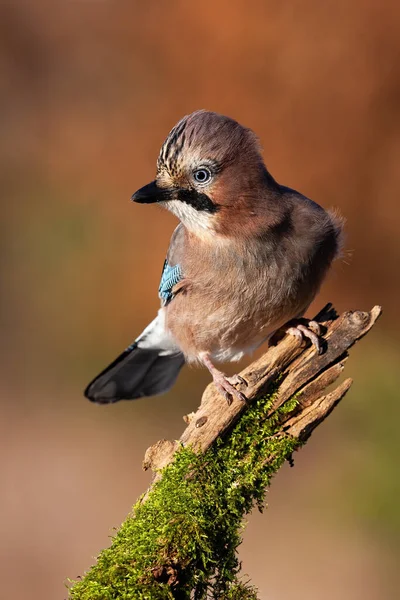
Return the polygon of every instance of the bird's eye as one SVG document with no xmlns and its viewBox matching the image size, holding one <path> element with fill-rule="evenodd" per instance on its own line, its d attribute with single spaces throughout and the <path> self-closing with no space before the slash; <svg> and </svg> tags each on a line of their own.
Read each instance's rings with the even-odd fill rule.
<svg viewBox="0 0 400 600">
<path fill-rule="evenodd" d="M 211 178 L 211 173 L 209 169 L 202 167 L 202 168 L 195 170 L 193 173 L 194 178 L 196 182 L 200 184 L 204 184 L 209 182 Z"/>
</svg>

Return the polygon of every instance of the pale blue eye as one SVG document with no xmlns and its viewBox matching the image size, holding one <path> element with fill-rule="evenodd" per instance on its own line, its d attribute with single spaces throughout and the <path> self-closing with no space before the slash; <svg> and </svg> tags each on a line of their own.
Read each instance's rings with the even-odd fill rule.
<svg viewBox="0 0 400 600">
<path fill-rule="evenodd" d="M 211 173 L 208 169 L 203 167 L 203 168 L 198 169 L 193 172 L 194 179 L 195 179 L 197 183 L 204 184 L 209 182 L 211 178 Z"/>
</svg>

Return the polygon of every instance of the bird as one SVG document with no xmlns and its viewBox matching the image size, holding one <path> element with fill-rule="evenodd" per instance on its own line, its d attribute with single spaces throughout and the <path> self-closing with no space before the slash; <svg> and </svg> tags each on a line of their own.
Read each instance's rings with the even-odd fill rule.
<svg viewBox="0 0 400 600">
<path fill-rule="evenodd" d="M 306 324 L 298 322 L 316 295 L 333 261 L 340 252 L 343 236 L 343 220 L 335 211 L 327 210 L 295 190 L 278 183 L 265 166 L 259 139 L 253 131 L 229 117 L 208 110 L 197 110 L 181 119 L 168 134 L 159 153 L 155 180 L 136 191 L 131 198 L 135 203 L 159 205 L 167 209 L 180 220 L 173 233 L 162 271 L 159 288 L 160 308 L 155 318 L 129 346 L 86 387 L 85 396 L 95 403 L 103 404 L 161 394 L 172 388 L 184 363 L 201 364 L 209 370 L 216 388 L 229 403 L 235 399 L 244 402 L 248 399 L 238 388 L 243 381 L 239 376 L 227 377 L 215 363 L 236 361 L 252 352 L 282 329 L 302 339 L 309 338 L 318 352 L 322 351 L 318 327 L 313 321 Z"/>
</svg>

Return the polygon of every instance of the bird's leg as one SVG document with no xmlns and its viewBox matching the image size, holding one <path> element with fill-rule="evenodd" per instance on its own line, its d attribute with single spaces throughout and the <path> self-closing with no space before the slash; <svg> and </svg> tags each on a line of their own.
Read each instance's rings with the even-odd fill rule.
<svg viewBox="0 0 400 600">
<path fill-rule="evenodd" d="M 315 321 L 310 320 L 307 325 L 307 326 L 300 323 L 294 326 L 289 327 L 286 331 L 289 334 L 295 336 L 302 341 L 306 338 L 308 338 L 316 349 L 318 354 L 321 354 L 323 350 L 319 336 L 321 335 L 321 330 L 319 324 Z"/>
<path fill-rule="evenodd" d="M 199 355 L 199 357 L 204 366 L 209 370 L 213 378 L 213 382 L 217 389 L 224 397 L 230 405 L 234 396 L 242 402 L 247 403 L 247 399 L 246 396 L 235 388 L 233 384 L 243 383 L 244 379 L 237 375 L 229 378 L 222 372 L 217 369 L 212 362 L 208 353 L 204 352 Z"/>
</svg>

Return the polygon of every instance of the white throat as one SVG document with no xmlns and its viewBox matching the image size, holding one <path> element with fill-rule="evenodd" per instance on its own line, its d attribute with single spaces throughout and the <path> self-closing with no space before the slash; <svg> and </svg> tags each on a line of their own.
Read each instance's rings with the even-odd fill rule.
<svg viewBox="0 0 400 600">
<path fill-rule="evenodd" d="M 199 237 L 215 237 L 216 234 L 214 226 L 215 222 L 215 216 L 205 211 L 198 211 L 189 204 L 186 203 L 179 200 L 171 200 L 166 202 L 159 202 L 161 204 L 176 216 L 177 216 L 185 227 Z"/>
</svg>

